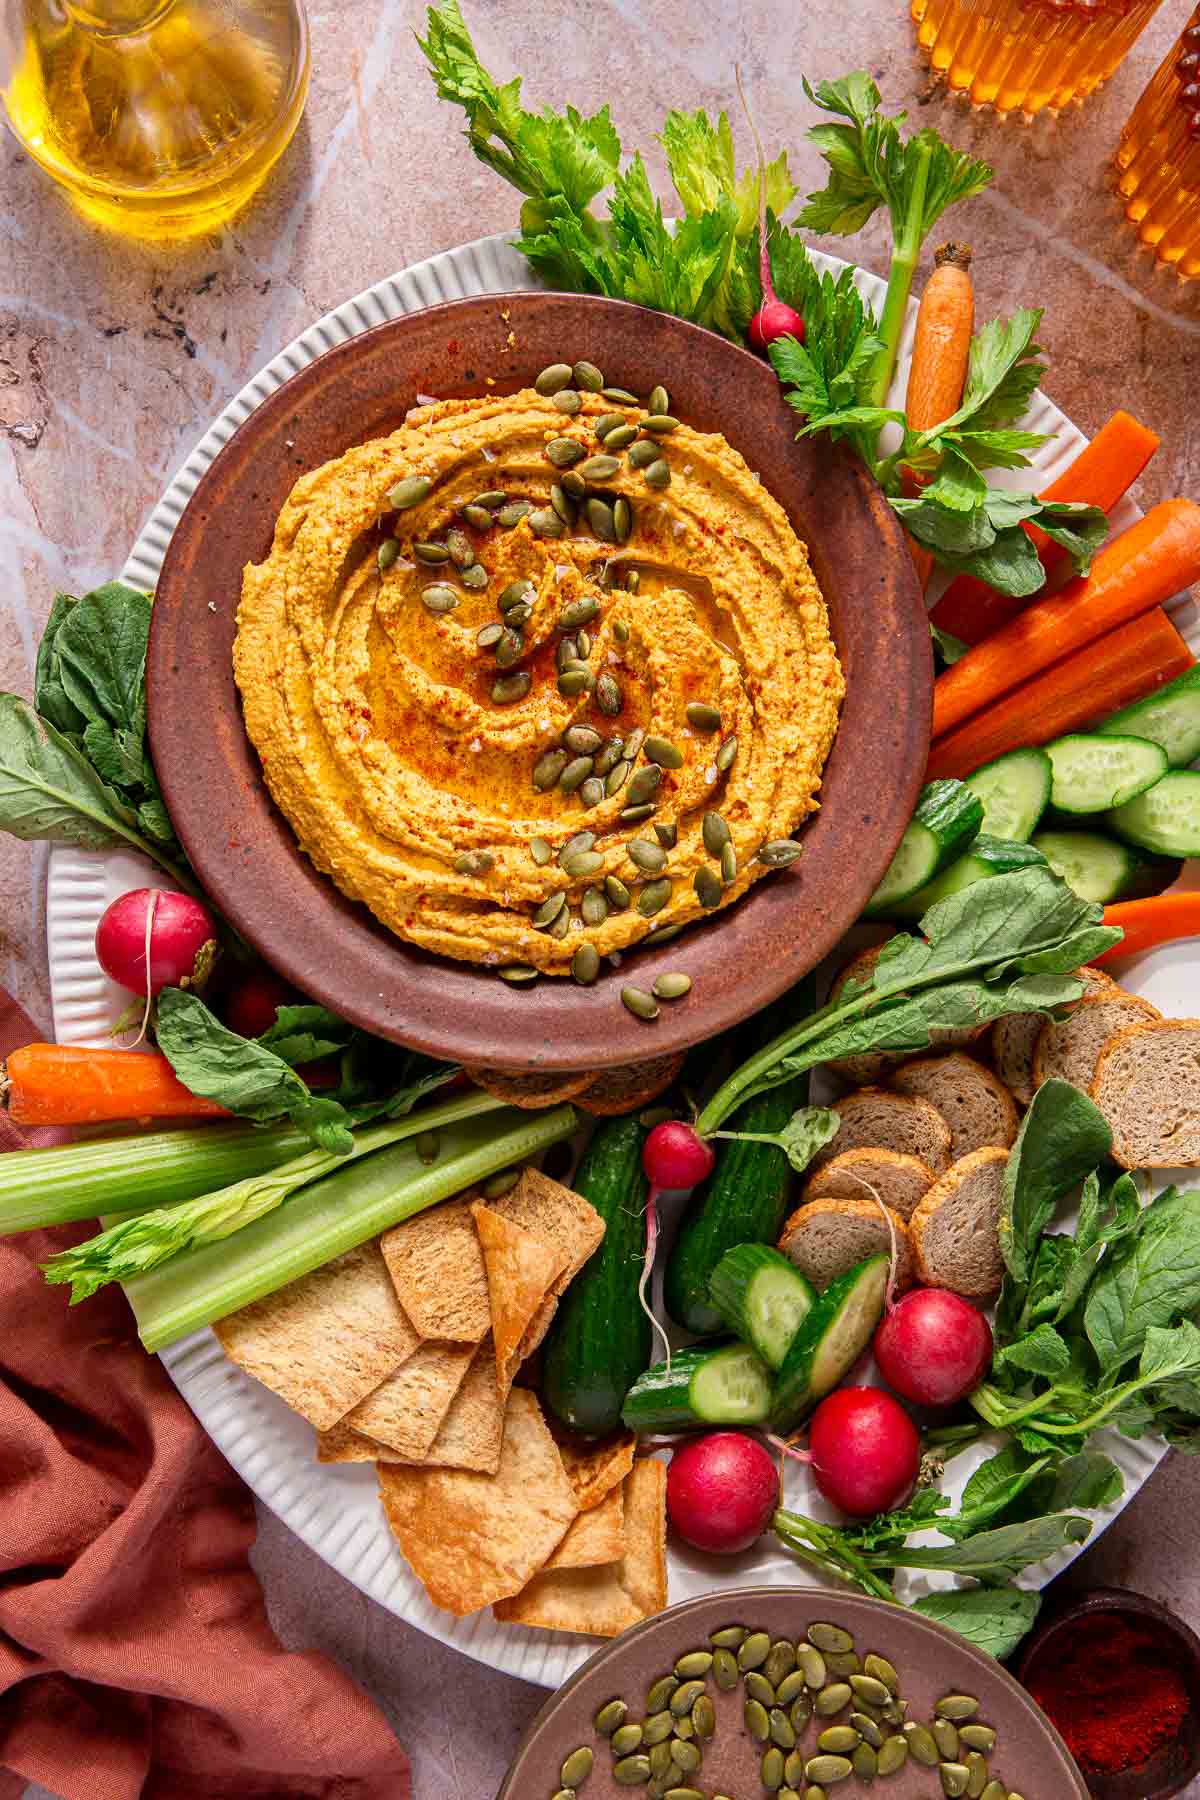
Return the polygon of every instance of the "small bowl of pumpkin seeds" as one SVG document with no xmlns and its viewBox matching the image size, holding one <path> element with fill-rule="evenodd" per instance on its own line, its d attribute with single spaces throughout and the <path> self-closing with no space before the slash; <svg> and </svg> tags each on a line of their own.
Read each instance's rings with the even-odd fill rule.
<svg viewBox="0 0 1200 1800">
<path fill-rule="evenodd" d="M 1001 1664 L 945 1626 L 902 1607 L 847 1592 L 757 1586 L 687 1601 L 628 1631 L 598 1653 L 550 1699 L 529 1728 L 497 1800 L 612 1800 L 621 1795 L 667 1800 L 851 1800 L 860 1795 L 895 1800 L 1087 1800 L 1088 1788 L 1053 1726 Z"/>
</svg>

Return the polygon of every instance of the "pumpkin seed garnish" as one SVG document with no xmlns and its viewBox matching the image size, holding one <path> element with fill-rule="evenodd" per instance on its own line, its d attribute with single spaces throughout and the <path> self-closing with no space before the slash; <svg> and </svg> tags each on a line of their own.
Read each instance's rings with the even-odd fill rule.
<svg viewBox="0 0 1200 1800">
<path fill-rule="evenodd" d="M 720 1647 L 737 1651 L 750 1635 L 748 1628 L 738 1625 L 723 1628 L 711 1634 L 709 1641 L 715 1647 Z"/>
<path fill-rule="evenodd" d="M 496 514 L 496 522 L 506 530 L 512 529 L 533 510 L 532 503 L 523 499 L 519 499 L 509 502 L 501 507 Z"/>
<path fill-rule="evenodd" d="M 803 1671 L 807 1685 L 812 1689 L 818 1689 L 824 1686 L 827 1679 L 827 1668 L 823 1656 L 818 1648 L 812 1643 L 797 1643 L 797 1664 Z M 717 889 L 719 899 L 720 891 L 718 882 Z M 711 877 L 716 882 L 716 877 Z"/>
<path fill-rule="evenodd" d="M 719 772 L 727 772 L 735 760 L 738 750 L 738 739 L 736 735 L 730 735 L 721 745 L 716 756 L 716 765 Z"/>
<path fill-rule="evenodd" d="M 698 1650 L 683 1654 L 675 1663 L 674 1672 L 682 1681 L 695 1679 L 706 1675 L 712 1667 L 714 1659 L 711 1650 Z"/>
<path fill-rule="evenodd" d="M 646 1701 L 646 1714 L 653 1714 L 669 1707 L 669 1701 L 679 1684 L 678 1678 L 671 1673 L 659 1678 L 648 1691 Z"/>
<path fill-rule="evenodd" d="M 765 1706 L 758 1700 L 751 1698 L 744 1703 L 743 1715 L 746 1728 L 752 1738 L 761 1743 L 768 1742 L 770 1729 L 769 1715 Z"/>
<path fill-rule="evenodd" d="M 648 761 L 662 768 L 675 769 L 682 767 L 684 760 L 682 751 L 670 740 L 662 736 L 652 735 L 644 740 L 644 752 Z"/>
<path fill-rule="evenodd" d="M 936 1703 L 934 1710 L 938 1718 L 956 1722 L 971 1719 L 978 1712 L 979 1702 L 977 1698 L 960 1694 L 951 1694 L 944 1697 Z"/>
<path fill-rule="evenodd" d="M 980 1800 L 989 1777 L 989 1768 L 987 1760 L 980 1752 L 972 1750 L 968 1752 L 963 1761 L 968 1770 L 967 1800 Z"/>
<path fill-rule="evenodd" d="M 995 1749 L 996 1733 L 990 1726 L 968 1722 L 959 1727 L 960 1742 L 969 1749 L 988 1755 Z"/>
<path fill-rule="evenodd" d="M 471 566 L 463 570 L 461 574 L 461 580 L 464 587 L 471 590 L 478 591 L 486 588 L 489 578 L 488 570 L 480 562 L 474 562 Z"/>
<path fill-rule="evenodd" d="M 606 437 L 608 433 L 626 424 L 626 419 L 623 413 L 607 412 L 600 415 L 594 422 L 594 430 L 597 437 L 602 440 Z"/>
<path fill-rule="evenodd" d="M 411 476 L 401 480 L 390 489 L 387 496 L 389 506 L 396 511 L 406 510 L 420 503 L 432 491 L 433 481 L 427 476 Z"/>
<path fill-rule="evenodd" d="M 652 412 L 645 417 L 642 422 L 643 430 L 657 434 L 667 434 L 675 431 L 679 425 L 679 420 L 668 413 Z"/>
<path fill-rule="evenodd" d="M 608 716 L 618 716 L 624 704 L 622 691 L 615 677 L 608 672 L 599 677 L 596 684 L 596 701 L 602 713 Z"/>
<path fill-rule="evenodd" d="M 785 1712 L 777 1707 L 770 1712 L 770 1733 L 772 1742 L 784 1751 L 789 1751 L 796 1746 L 796 1734 Z"/>
<path fill-rule="evenodd" d="M 615 875 L 605 876 L 604 887 L 605 894 L 610 905 L 618 911 L 627 910 L 631 904 L 631 896 L 629 888 Z"/>
<path fill-rule="evenodd" d="M 569 416 L 577 414 L 580 410 L 582 405 L 582 399 L 576 390 L 565 388 L 552 396 L 554 407 L 561 413 Z"/>
<path fill-rule="evenodd" d="M 616 1730 L 623 1724 L 627 1716 L 628 1708 L 625 1702 L 619 1698 L 615 1698 L 600 1707 L 594 1716 L 593 1725 L 598 1734 L 611 1739 Z"/>
<path fill-rule="evenodd" d="M 951 1720 L 935 1718 L 930 1728 L 941 1757 L 947 1760 L 956 1760 L 959 1754 L 959 1741 L 956 1727 Z"/>
<path fill-rule="evenodd" d="M 714 1650 L 713 1675 L 718 1690 L 727 1692 L 736 1687 L 738 1680 L 736 1658 L 729 1648 L 719 1646 Z M 655 991 L 658 992 L 660 978 L 655 984 Z"/>
<path fill-rule="evenodd" d="M 757 854 L 758 861 L 768 867 L 781 868 L 789 866 L 803 854 L 803 846 L 791 838 L 782 838 L 767 841 L 759 847 Z"/>
<path fill-rule="evenodd" d="M 885 1658 L 873 1653 L 868 1653 L 863 1662 L 863 1672 L 883 1683 L 891 1695 L 895 1696 L 899 1691 L 899 1675 L 893 1664 Z"/>
<path fill-rule="evenodd" d="M 516 664 L 524 653 L 524 639 L 520 631 L 509 628 L 505 630 L 495 647 L 495 657 L 498 668 L 509 668 Z M 510 619 L 516 615 L 510 614 Z"/>
<path fill-rule="evenodd" d="M 966 1766 L 960 1763 L 946 1760 L 939 1765 L 939 1774 L 944 1795 L 950 1800 L 958 1800 L 966 1794 L 970 1773 Z"/>
<path fill-rule="evenodd" d="M 532 784 L 536 792 L 546 792 L 554 787 L 570 759 L 567 752 L 562 749 L 555 748 L 544 752 L 535 763 L 532 775 Z M 533 840 L 540 843 L 546 840 Z"/>
<path fill-rule="evenodd" d="M 563 1763 L 560 1772 L 560 1780 L 564 1788 L 578 1788 L 587 1780 L 593 1770 L 594 1754 L 590 1746 L 581 1746 L 569 1754 Z"/>
<path fill-rule="evenodd" d="M 467 503 L 460 508 L 460 514 L 466 523 L 471 524 L 476 530 L 485 531 L 491 529 L 495 522 L 491 511 L 486 508 L 475 503 Z"/>
<path fill-rule="evenodd" d="M 670 1711 L 668 1706 L 647 1716 L 643 1724 L 643 1743 L 649 1747 L 655 1747 L 666 1742 L 672 1735 L 675 1723 L 674 1715 Z"/>
<path fill-rule="evenodd" d="M 456 527 L 450 527 L 446 534 L 446 545 L 451 559 L 457 568 L 464 570 L 470 567 L 475 561 L 474 550 L 466 534 Z"/>
<path fill-rule="evenodd" d="M 564 872 L 573 879 L 591 876 L 599 873 L 603 866 L 603 854 L 592 850 L 578 851 L 563 863 Z"/>
<path fill-rule="evenodd" d="M 597 753 L 595 759 L 595 774 L 606 778 L 621 759 L 621 741 L 618 737 L 607 741 Z"/>
<path fill-rule="evenodd" d="M 897 1772 L 905 1765 L 909 1754 L 907 1741 L 897 1733 L 885 1738 L 880 1745 L 875 1746 L 877 1755 L 876 1774 L 885 1777 Z"/>
<path fill-rule="evenodd" d="M 713 909 L 720 905 L 723 895 L 723 887 L 719 877 L 711 868 L 703 867 L 697 870 L 693 878 L 693 887 L 700 904 L 706 909 Z"/>
<path fill-rule="evenodd" d="M 613 635 L 617 642 L 624 644 L 629 640 L 630 632 L 629 625 L 623 620 L 617 619 L 612 622 Z"/>
<path fill-rule="evenodd" d="M 652 389 L 646 404 L 648 413 L 655 415 L 664 415 L 668 413 L 669 407 L 669 396 L 665 387 L 659 384 Z"/>
<path fill-rule="evenodd" d="M 550 499 L 553 510 L 563 524 L 570 529 L 575 525 L 577 514 L 576 505 L 560 484 L 554 483 L 550 490 Z"/>
<path fill-rule="evenodd" d="M 565 631 L 571 631 L 592 621 L 600 613 L 600 601 L 592 597 L 583 597 L 568 603 L 561 610 L 556 621 L 556 628 Z"/>
<path fill-rule="evenodd" d="M 837 1755 L 819 1755 L 807 1760 L 805 1764 L 805 1776 L 809 1781 L 825 1785 L 832 1785 L 848 1778 L 852 1772 L 852 1764 L 846 1757 Z"/>
<path fill-rule="evenodd" d="M 704 1680 L 694 1678 L 683 1681 L 673 1694 L 669 1703 L 670 1709 L 677 1718 L 690 1713 L 695 1702 L 705 1690 Z"/>
<path fill-rule="evenodd" d="M 564 792 L 572 793 L 592 774 L 593 760 L 590 756 L 580 756 L 570 759 L 559 778 L 559 786 Z"/>
<path fill-rule="evenodd" d="M 603 890 L 597 887 L 591 887 L 585 891 L 581 904 L 581 915 L 586 926 L 595 927 L 604 923 L 608 916 L 609 906 Z"/>
<path fill-rule="evenodd" d="M 707 1740 L 714 1736 L 716 1725 L 716 1712 L 712 1701 L 707 1694 L 701 1696 L 694 1705 L 691 1717 L 698 1739 Z M 695 1767 L 699 1767 L 699 1756 L 697 1756 Z"/>
<path fill-rule="evenodd" d="M 611 1735 L 611 1752 L 618 1757 L 631 1753 L 641 1747 L 644 1737 L 642 1724 L 634 1722 L 621 1724 Z"/>
<path fill-rule="evenodd" d="M 920 1722 L 910 1721 L 903 1725 L 902 1732 L 911 1755 L 919 1763 L 926 1767 L 935 1767 L 939 1760 L 938 1746 L 930 1730 Z"/>
<path fill-rule="evenodd" d="M 612 1772 L 614 1781 L 621 1787 L 633 1787 L 645 1785 L 650 1779 L 651 1770 L 648 1756 L 639 1753 L 619 1760 L 614 1766 Z"/>
<path fill-rule="evenodd" d="M 638 438 L 638 428 L 633 425 L 623 423 L 608 432 L 603 441 L 606 451 L 611 453 L 621 451 L 627 448 Z"/>
<path fill-rule="evenodd" d="M 638 405 L 637 396 L 626 389 L 620 387 L 606 386 L 600 390 L 603 398 L 620 405 Z"/>
<path fill-rule="evenodd" d="M 846 1754 L 853 1751 L 862 1740 L 859 1731 L 848 1725 L 838 1725 L 823 1730 L 818 1736 L 816 1741 L 819 1750 L 828 1753 Z"/>
<path fill-rule="evenodd" d="M 533 924 L 536 929 L 544 930 L 553 924 L 567 903 L 567 896 L 565 890 L 560 890 L 546 897 L 533 915 Z"/>
<path fill-rule="evenodd" d="M 632 594 L 636 594 L 640 591 L 641 583 L 641 575 L 639 569 L 633 568 L 628 571 L 625 584 L 627 591 Z"/>
<path fill-rule="evenodd" d="M 643 478 L 649 488 L 661 490 L 666 488 L 670 485 L 671 477 L 670 465 L 661 457 L 649 463 L 645 468 Z"/>
<path fill-rule="evenodd" d="M 595 677 L 589 668 L 577 664 L 559 674 L 557 685 L 559 693 L 566 697 L 575 697 L 586 691 L 590 691 L 595 684 Z"/>
<path fill-rule="evenodd" d="M 657 874 L 665 867 L 667 859 L 666 853 L 661 846 L 646 839 L 636 837 L 631 839 L 627 847 L 628 855 L 638 868 L 645 872 Z"/>
<path fill-rule="evenodd" d="M 572 375 L 576 386 L 583 391 L 600 393 L 605 386 L 603 374 L 595 364 L 586 360 L 579 360 L 573 365 Z"/>
<path fill-rule="evenodd" d="M 884 1743 L 884 1734 L 875 1720 L 863 1712 L 850 1712 L 849 1723 L 863 1739 L 877 1749 Z"/>
<path fill-rule="evenodd" d="M 586 662 L 590 657 L 592 649 L 592 639 L 590 633 L 585 629 L 580 629 L 576 635 L 576 640 L 580 659 Z"/>
<path fill-rule="evenodd" d="M 641 805 L 630 805 L 625 807 L 618 816 L 622 824 L 632 824 L 639 823 L 652 816 L 656 809 L 654 802 Z"/>
<path fill-rule="evenodd" d="M 583 830 L 571 836 L 562 847 L 559 853 L 558 859 L 560 867 L 565 866 L 565 860 L 579 851 L 592 849 L 596 841 L 595 834 L 588 830 Z"/>
<path fill-rule="evenodd" d="M 593 495 L 586 500 L 585 509 L 589 526 L 594 536 L 602 542 L 616 543 L 615 525 L 612 507 L 605 501 Z"/>
<path fill-rule="evenodd" d="M 420 561 L 428 565 L 439 565 L 450 561 L 450 552 L 446 544 L 428 541 L 419 541 L 412 545 L 413 555 Z"/>
<path fill-rule="evenodd" d="M 554 363 L 543 369 L 535 379 L 534 386 L 538 394 L 547 397 L 555 395 L 568 385 L 572 379 L 572 367 L 564 363 Z"/>
<path fill-rule="evenodd" d="M 888 1703 L 891 1691 L 883 1681 L 872 1675 L 857 1673 L 849 1676 L 850 1685 L 859 1700 L 876 1707 L 882 1707 Z"/>
<path fill-rule="evenodd" d="M 466 876 L 478 876 L 486 874 L 495 867 L 495 856 L 487 850 L 478 849 L 461 853 L 454 859 L 453 866 L 454 872 Z"/>
<path fill-rule="evenodd" d="M 621 999 L 626 1008 L 636 1017 L 645 1022 L 653 1022 L 659 1015 L 659 1006 L 653 995 L 645 990 L 634 986 L 627 986 L 621 989 Z"/>
<path fill-rule="evenodd" d="M 846 1707 L 852 1700 L 852 1691 L 847 1682 L 836 1681 L 828 1683 L 816 1695 L 814 1701 L 814 1711 L 818 1717 L 831 1717 Z"/>
<path fill-rule="evenodd" d="M 773 1685 L 759 1669 L 745 1671 L 744 1684 L 747 1695 L 759 1701 L 768 1709 L 776 1704 L 776 1695 Z"/>
<path fill-rule="evenodd" d="M 606 794 L 610 796 L 614 795 L 620 791 L 628 779 L 632 766 L 628 761 L 621 760 L 614 764 L 605 779 Z"/>
<path fill-rule="evenodd" d="M 634 442 L 628 451 L 628 461 L 631 467 L 643 470 L 661 458 L 661 448 L 652 438 L 644 438 Z"/>
<path fill-rule="evenodd" d="M 556 468 L 570 469 L 582 460 L 586 453 L 586 447 L 575 438 L 566 435 L 550 439 L 545 447 L 545 455 Z"/>
<path fill-rule="evenodd" d="M 497 597 L 497 607 L 501 613 L 505 613 L 512 607 L 523 604 L 531 604 L 536 598 L 537 591 L 535 584 L 529 578 L 520 578 L 508 583 Z"/>
<path fill-rule="evenodd" d="M 510 607 L 504 616 L 506 624 L 510 630 L 516 631 L 528 623 L 532 615 L 532 606 L 527 603 L 521 603 L 515 606 Z"/>
<path fill-rule="evenodd" d="M 669 902 L 673 889 L 673 883 L 670 878 L 662 878 L 647 883 L 640 892 L 637 903 L 639 912 L 645 917 L 651 917 L 658 913 Z"/>
<path fill-rule="evenodd" d="M 505 504 L 508 494 L 503 490 L 487 490 L 474 496 L 471 504 L 479 508 L 494 511 Z"/>
<path fill-rule="evenodd" d="M 623 544 L 627 542 L 632 533 L 634 522 L 633 508 L 627 498 L 623 495 L 617 497 L 613 505 L 613 522 L 617 542 Z"/>
<path fill-rule="evenodd" d="M 773 1746 L 764 1752 L 760 1767 L 760 1779 L 764 1788 L 773 1793 L 777 1793 L 782 1788 L 784 1772 L 784 1754 L 777 1746 Z"/>
<path fill-rule="evenodd" d="M 532 674 L 527 668 L 502 677 L 493 684 L 490 697 L 495 705 L 509 705 L 519 701 L 527 696 L 532 685 Z"/>
<path fill-rule="evenodd" d="M 578 791 L 580 801 L 585 808 L 592 808 L 601 804 L 605 797 L 604 781 L 594 774 L 583 782 Z"/>
<path fill-rule="evenodd" d="M 720 813 L 710 810 L 703 815 L 702 826 L 702 839 L 707 853 L 715 859 L 719 859 L 726 845 L 730 840 L 730 833 L 728 825 Z"/>
<path fill-rule="evenodd" d="M 536 979 L 538 971 L 529 965 L 518 963 L 499 966 L 497 972 L 501 979 L 512 985 L 521 985 L 529 983 Z"/>
<path fill-rule="evenodd" d="M 545 867 L 553 860 L 554 854 L 553 847 L 548 840 L 540 836 L 536 836 L 530 842 L 530 854 L 536 866 Z"/>
<path fill-rule="evenodd" d="M 653 985 L 653 992 L 658 998 L 669 1000 L 681 998 L 691 990 L 692 984 L 691 977 L 682 972 L 664 972 L 657 977 Z M 782 1697 L 777 1694 L 777 1699 Z"/>
<path fill-rule="evenodd" d="M 529 525 L 535 536 L 541 539 L 558 539 L 565 536 L 567 527 L 563 520 L 551 506 L 533 511 L 529 516 Z"/>
<path fill-rule="evenodd" d="M 579 755 L 590 755 L 599 750 L 603 741 L 599 732 L 589 725 L 578 723 L 574 723 L 566 728 L 562 735 L 562 742 L 565 747 Z"/>
<path fill-rule="evenodd" d="M 587 484 L 577 470 L 571 469 L 563 472 L 560 482 L 561 487 L 567 496 L 576 501 L 580 501 L 586 496 Z"/>
<path fill-rule="evenodd" d="M 685 711 L 687 721 L 693 728 L 706 734 L 710 734 L 720 729 L 721 721 L 721 714 L 718 708 L 703 702 L 694 701 L 687 704 Z"/>
<path fill-rule="evenodd" d="M 664 823 L 655 822 L 653 829 L 656 837 L 663 848 L 668 850 L 676 847 L 678 839 L 678 827 L 674 822 Z"/>
<path fill-rule="evenodd" d="M 445 614 L 457 609 L 460 597 L 454 589 L 444 584 L 433 584 L 422 589 L 422 601 L 427 610 L 435 614 Z"/>
<path fill-rule="evenodd" d="M 580 985 L 589 985 L 596 980 L 600 969 L 600 956 L 595 946 L 589 942 L 581 943 L 572 958 L 571 969 L 572 978 Z"/>
<path fill-rule="evenodd" d="M 805 1685 L 805 1677 L 802 1669 L 796 1668 L 779 1683 L 777 1690 L 777 1697 L 780 1705 L 789 1705 L 803 1692 Z"/>
<path fill-rule="evenodd" d="M 864 1782 L 874 1781 L 878 1768 L 878 1762 L 876 1750 L 865 1742 L 859 1744 L 852 1753 L 851 1760 L 853 1771 Z"/>
<path fill-rule="evenodd" d="M 379 545 L 377 556 L 377 563 L 378 571 L 382 574 L 394 564 L 399 556 L 400 550 L 399 544 L 393 537 L 385 540 Z"/>
</svg>

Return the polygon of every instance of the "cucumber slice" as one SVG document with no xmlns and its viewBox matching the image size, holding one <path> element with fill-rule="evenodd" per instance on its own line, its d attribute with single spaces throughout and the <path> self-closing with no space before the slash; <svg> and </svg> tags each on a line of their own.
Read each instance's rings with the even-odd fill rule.
<svg viewBox="0 0 1200 1800">
<path fill-rule="evenodd" d="M 1082 899 L 1105 905 L 1122 899 L 1141 898 L 1164 891 L 1177 879 L 1182 864 L 1176 860 L 1148 857 L 1104 834 L 1079 830 L 1059 830 L 1040 832 L 1032 842 L 1043 853 L 1050 867 Z"/>
<path fill-rule="evenodd" d="M 1072 814 L 1092 814 L 1118 807 L 1140 794 L 1162 778 L 1169 768 L 1166 752 L 1156 743 L 1130 736 L 1070 734 L 1046 746 L 1053 773 L 1051 800 L 1057 810 Z"/>
<path fill-rule="evenodd" d="M 809 1280 L 779 1251 L 759 1244 L 742 1244 L 725 1253 L 710 1277 L 710 1297 L 725 1323 L 741 1340 L 750 1343 L 769 1368 L 778 1371 L 800 1324 L 817 1297 Z"/>
<path fill-rule="evenodd" d="M 1184 767 L 1200 757 L 1200 663 L 1156 692 L 1118 711 L 1093 729 L 1100 734 L 1131 735 L 1157 743 L 1164 751 L 1172 768 Z"/>
<path fill-rule="evenodd" d="M 641 1375 L 627 1394 L 621 1417 L 626 1427 L 640 1433 L 687 1430 L 718 1424 L 755 1426 L 766 1421 L 771 1405 L 771 1373 L 751 1348 L 741 1343 L 729 1343 L 716 1348 L 688 1349 L 675 1353 L 670 1364 L 658 1363 Z"/>
<path fill-rule="evenodd" d="M 1049 758 L 1042 749 L 1028 748 L 1011 752 L 982 767 L 966 779 L 966 784 L 983 804 L 982 832 L 994 838 L 1016 842 L 1026 842 L 1032 836 L 1050 798 L 1052 772 Z"/>
<path fill-rule="evenodd" d="M 981 834 L 967 853 L 931 882 L 890 908 L 893 917 L 919 919 L 936 902 L 977 882 L 1027 867 L 1044 865 L 1045 859 L 1035 845 L 993 838 Z"/>
<path fill-rule="evenodd" d="M 866 915 L 887 914 L 896 903 L 919 889 L 962 854 L 979 832 L 983 814 L 982 804 L 962 781 L 947 779 L 927 784 L 920 796 L 912 818 L 882 881 L 864 910 Z"/>
<path fill-rule="evenodd" d="M 1106 822 L 1122 839 L 1161 856 L 1186 858 L 1200 855 L 1200 771 L 1176 770 L 1166 775 L 1152 787 L 1106 816 Z"/>
<path fill-rule="evenodd" d="M 883 1313 L 889 1274 L 889 1257 L 877 1253 L 830 1283 L 807 1314 L 788 1352 L 776 1382 L 770 1416 L 772 1426 L 783 1434 L 792 1431 L 804 1415 L 840 1382 L 867 1347 Z"/>
</svg>

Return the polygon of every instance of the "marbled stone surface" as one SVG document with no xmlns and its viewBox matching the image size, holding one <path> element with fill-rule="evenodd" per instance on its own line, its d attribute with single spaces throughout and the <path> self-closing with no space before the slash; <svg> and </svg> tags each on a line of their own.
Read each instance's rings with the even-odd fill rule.
<svg viewBox="0 0 1200 1800">
<path fill-rule="evenodd" d="M 118 570 L 145 514 L 212 416 L 260 365 L 322 311 L 395 269 L 460 241 L 515 224 L 515 195 L 467 152 L 458 115 L 436 98 L 411 34 L 422 18 L 416 0 L 319 0 L 311 6 L 315 79 L 305 123 L 266 191 L 227 232 L 186 245 L 144 248 L 88 228 L 6 137 L 0 147 L 0 687 L 28 694 L 38 633 L 56 587 L 78 592 Z M 1168 0 L 1111 84 L 1080 113 L 1023 126 L 972 113 L 928 85 L 902 0 L 817 0 L 802 9 L 780 0 L 563 0 L 548 11 L 525 0 L 467 0 L 482 56 L 500 78 L 527 71 L 527 100 L 592 108 L 608 100 L 627 148 L 643 147 L 658 178 L 663 164 L 652 138 L 667 107 L 732 106 L 734 63 L 740 64 L 767 146 L 788 145 L 802 188 L 820 185 L 817 153 L 801 139 L 813 116 L 800 82 L 867 66 L 888 98 L 996 165 L 994 186 L 953 224 L 974 243 L 978 303 L 985 316 L 1024 304 L 1044 305 L 1049 393 L 1089 433 L 1121 404 L 1158 429 L 1164 445 L 1136 493 L 1143 503 L 1196 488 L 1200 465 L 1200 283 L 1184 288 L 1139 253 L 1106 186 L 1106 161 L 1130 106 L 1188 14 L 1184 0 Z M 264 1514 L 256 1559 L 276 1625 L 288 1643 L 324 1647 L 359 1677 L 387 1710 L 415 1760 L 417 1800 L 490 1800 L 539 1694 L 421 1638 L 362 1598 Z M 1200 1471 L 1176 1457 L 1069 1579 L 1129 1583 L 1200 1620 L 1200 1576 L 1193 1551 Z M 0 838 L 0 977 L 49 1029 L 40 858 L 26 847 Z M 857 260 L 880 268 L 884 231 L 875 223 L 854 243 Z"/>
</svg>

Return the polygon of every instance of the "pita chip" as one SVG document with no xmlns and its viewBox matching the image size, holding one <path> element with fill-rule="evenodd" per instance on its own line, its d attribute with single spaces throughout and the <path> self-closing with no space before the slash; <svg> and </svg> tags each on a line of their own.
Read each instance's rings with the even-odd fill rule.
<svg viewBox="0 0 1200 1800">
<path fill-rule="evenodd" d="M 489 1203 L 490 1209 L 544 1242 L 561 1248 L 567 1259 L 550 1292 L 555 1297 L 560 1296 L 601 1242 L 605 1229 L 603 1220 L 585 1198 L 527 1166 L 512 1191 Z"/>
<path fill-rule="evenodd" d="M 499 1621 L 611 1638 L 667 1605 L 666 1548 L 666 1466 L 648 1457 L 636 1461 L 624 1484 L 625 1550 L 620 1560 L 599 1567 L 543 1569 L 517 1595 L 493 1602 L 493 1614 Z"/>
<path fill-rule="evenodd" d="M 637 1435 L 623 1432 L 597 1443 L 588 1443 L 575 1438 L 559 1442 L 560 1455 L 581 1511 L 586 1511 L 598 1505 L 612 1489 L 619 1488 L 633 1467 Z"/>
<path fill-rule="evenodd" d="M 539 1317 L 553 1284 L 568 1262 L 568 1252 L 559 1245 L 542 1240 L 521 1225 L 479 1202 L 470 1206 L 484 1259 L 491 1311 L 497 1386 L 505 1396 L 525 1354 L 523 1347 L 530 1325 Z"/>
<path fill-rule="evenodd" d="M 431 1446 L 423 1458 L 405 1457 L 343 1420 L 317 1435 L 317 1461 L 328 1464 L 356 1462 L 400 1462 L 425 1467 L 456 1467 L 495 1473 L 500 1465 L 504 1424 L 504 1405 L 497 1388 L 491 1339 L 487 1337 L 477 1349 L 465 1377 L 453 1399 Z"/>
<path fill-rule="evenodd" d="M 478 1344 L 492 1324 L 483 1256 L 467 1199 L 443 1203 L 387 1231 L 379 1243 L 400 1304 L 420 1336 L 459 1343 Z"/>
<path fill-rule="evenodd" d="M 378 1471 L 381 1496 L 388 1523 L 403 1553 L 434 1604 L 460 1617 L 520 1590 L 560 1543 L 577 1511 L 554 1441 L 544 1422 L 536 1397 L 524 1390 L 513 1390 L 509 1397 L 500 1467 L 496 1474 L 381 1464 Z"/>
<path fill-rule="evenodd" d="M 370 1437 L 405 1458 L 421 1463 L 432 1447 L 452 1403 L 467 1374 L 477 1348 L 472 1345 L 425 1343 L 392 1375 L 360 1402 L 344 1420 L 349 1427 Z"/>
<path fill-rule="evenodd" d="M 615 1487 L 598 1505 L 578 1515 L 558 1547 L 544 1566 L 546 1570 L 593 1567 L 618 1561 L 625 1551 L 624 1502 L 621 1487 Z"/>
<path fill-rule="evenodd" d="M 329 1428 L 417 1352 L 421 1341 L 398 1301 L 377 1242 L 371 1241 L 352 1249 L 295 1282 L 217 1322 L 214 1329 L 228 1356 L 321 1430 Z"/>
</svg>

